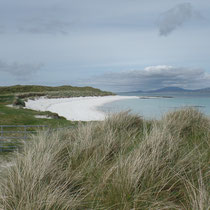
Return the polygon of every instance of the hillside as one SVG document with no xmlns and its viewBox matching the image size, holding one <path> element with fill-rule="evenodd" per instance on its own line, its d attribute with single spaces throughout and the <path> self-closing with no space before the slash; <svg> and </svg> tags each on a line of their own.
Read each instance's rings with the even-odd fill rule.
<svg viewBox="0 0 210 210">
<path fill-rule="evenodd" d="M 91 87 L 81 87 L 67 86 L 63 86 L 53 87 L 47 86 L 29 85 L 16 85 L 14 86 L 0 87 L 0 94 L 10 94 L 25 93 L 34 92 L 32 93 L 38 92 L 36 93 L 53 92 L 81 92 L 94 93 L 104 95 L 112 95 L 112 93 L 110 92 L 102 91 L 99 89 L 98 89 Z"/>
</svg>

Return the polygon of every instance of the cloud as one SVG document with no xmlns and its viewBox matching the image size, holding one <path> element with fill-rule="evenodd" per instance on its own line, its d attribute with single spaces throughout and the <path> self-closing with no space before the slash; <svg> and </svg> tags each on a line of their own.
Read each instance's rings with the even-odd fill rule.
<svg viewBox="0 0 210 210">
<path fill-rule="evenodd" d="M 4 72 L 8 73 L 12 75 L 17 79 L 19 80 L 30 79 L 31 77 L 32 76 L 40 70 L 43 65 L 44 64 L 22 64 L 15 62 L 10 64 L 5 62 L 0 61 L 0 72 Z"/>
<path fill-rule="evenodd" d="M 24 32 L 36 34 L 58 34 L 56 33 L 63 34 L 68 34 L 69 28 L 72 26 L 73 22 L 64 21 L 56 19 L 51 19 L 41 18 L 37 19 L 32 19 L 23 24 L 25 25 L 18 28 L 19 32 Z"/>
<path fill-rule="evenodd" d="M 209 86 L 210 82 L 210 74 L 201 69 L 196 69 L 177 67 L 170 66 L 164 65 L 157 66 L 151 66 L 147 67 L 142 70 L 132 70 L 123 72 L 115 73 L 108 73 L 93 79 L 87 84 L 91 85 L 117 91 L 145 90 L 149 90 L 161 88 L 166 87 L 179 87 L 193 89 L 205 87 Z"/>
<path fill-rule="evenodd" d="M 5 32 L 5 27 L 2 25 L 0 25 L 0 34 Z"/>
<path fill-rule="evenodd" d="M 193 17 L 201 18 L 201 16 L 198 12 L 194 10 L 191 4 L 192 3 L 183 3 L 177 5 L 171 9 L 161 14 L 157 23 L 159 30 L 159 34 L 162 36 L 166 36 L 168 35 L 177 28 L 181 26 L 181 25 L 189 20 Z"/>
</svg>

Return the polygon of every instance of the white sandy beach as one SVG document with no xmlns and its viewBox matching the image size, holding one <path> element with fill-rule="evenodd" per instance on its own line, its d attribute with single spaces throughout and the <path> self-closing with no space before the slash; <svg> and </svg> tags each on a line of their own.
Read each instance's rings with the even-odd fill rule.
<svg viewBox="0 0 210 210">
<path fill-rule="evenodd" d="M 136 96 L 103 96 L 99 97 L 86 97 L 64 98 L 54 99 L 42 98 L 44 97 L 34 100 L 28 100 L 26 103 L 26 108 L 35 110 L 40 111 L 49 111 L 57 113 L 61 116 L 65 117 L 67 120 L 78 121 L 93 121 L 104 120 L 106 116 L 107 115 L 103 112 L 99 111 L 97 108 L 107 103 L 108 103 L 119 100 L 130 99 L 134 99 L 139 97 Z"/>
</svg>

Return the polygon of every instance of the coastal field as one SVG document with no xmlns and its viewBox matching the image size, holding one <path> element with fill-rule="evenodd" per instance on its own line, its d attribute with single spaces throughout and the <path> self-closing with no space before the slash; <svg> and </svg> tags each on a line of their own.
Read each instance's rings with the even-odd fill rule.
<svg viewBox="0 0 210 210">
<path fill-rule="evenodd" d="M 60 113 L 58 114 L 57 110 L 46 109 L 44 110 L 39 108 L 34 110 L 30 109 L 26 109 L 26 104 L 28 101 L 35 102 L 37 98 L 44 97 L 46 101 L 57 101 L 58 103 L 63 100 L 70 100 L 74 98 L 98 97 L 101 96 L 114 95 L 113 93 L 102 91 L 98 89 L 90 87 L 74 87 L 70 86 L 50 87 L 45 86 L 25 85 L 15 85 L 17 86 L 0 87 L 0 125 L 31 125 L 29 126 L 38 125 L 43 125 L 47 126 L 47 129 L 58 129 L 66 127 L 72 127 L 77 126 L 78 122 L 74 122 L 67 119 L 65 115 L 61 117 Z M 0 142 L 4 147 L 4 152 L 0 152 L 0 162 L 4 161 L 5 157 L 8 157 L 7 149 L 17 145 L 22 144 L 22 139 L 17 140 Z M 0 136 L 3 141 L 5 136 L 12 135 L 12 138 L 19 137 L 21 136 L 20 132 L 24 132 L 23 129 L 12 127 L 14 128 L 4 128 L 4 135 L 1 130 Z M 78 107 L 75 107 L 76 110 L 67 109 L 70 113 L 70 117 L 73 113 L 78 112 Z M 30 131 L 35 132 L 38 130 L 34 128 L 31 128 Z M 49 107 L 49 102 L 44 104 Z M 84 105 L 84 111 L 88 111 Z M 5 133 L 7 132 L 14 132 L 11 134 Z"/>
<path fill-rule="evenodd" d="M 74 87 L 70 86 L 50 87 L 45 86 L 25 85 L 18 85 L 16 86 L 0 87 L 0 125 L 38 125 L 36 124 L 48 125 L 51 127 L 59 127 L 72 125 L 72 122 L 69 121 L 55 113 L 49 111 L 43 112 L 45 111 L 36 111 L 28 109 L 24 109 L 26 99 L 27 100 L 33 100 L 38 97 L 44 97 L 52 99 L 60 98 L 66 98 L 90 96 L 102 96 L 113 95 L 113 93 L 99 90 L 95 88 L 89 87 Z M 16 105 L 13 107 L 7 107 L 12 104 Z M 43 118 L 46 116 L 52 119 Z M 37 116 L 42 116 L 44 117 L 37 118 Z"/>
<path fill-rule="evenodd" d="M 25 145 L 21 154 L 15 154 L 11 163 L 0 175 L 0 209 L 7 209 L 25 210 L 72 209 L 169 209 L 204 210 L 209 209 L 210 203 L 210 175 L 209 171 L 210 149 L 210 119 L 195 109 L 190 109 L 184 109 L 169 113 L 164 116 L 158 121 L 147 121 L 137 116 L 125 112 L 114 115 L 101 122 L 90 122 L 85 125 L 81 124 L 73 129 L 51 132 L 42 132 L 35 136 L 31 142 Z"/>
<path fill-rule="evenodd" d="M 68 85 L 63 86 L 51 87 L 53 86 L 48 86 L 28 85 L 16 85 L 14 86 L 8 86 L 0 87 L 0 94 L 3 95 L 9 95 L 13 94 L 17 95 L 22 98 L 27 97 L 39 96 L 56 97 L 70 97 L 89 96 L 98 96 L 113 95 L 113 93 L 105 91 L 103 91 L 99 89 L 91 87 L 84 87 L 66 86 Z"/>
</svg>

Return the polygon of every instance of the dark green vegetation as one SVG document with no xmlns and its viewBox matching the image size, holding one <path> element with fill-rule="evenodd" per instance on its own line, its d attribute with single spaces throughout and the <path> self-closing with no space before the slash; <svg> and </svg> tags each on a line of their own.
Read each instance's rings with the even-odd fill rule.
<svg viewBox="0 0 210 210">
<path fill-rule="evenodd" d="M 13 94 L 17 95 L 22 98 L 32 97 L 39 96 L 58 97 L 68 97 L 87 96 L 98 96 L 113 95 L 113 93 L 104 91 L 102 91 L 99 89 L 94 88 L 90 87 L 81 87 L 65 86 L 53 87 L 45 86 L 25 85 L 15 85 L 17 86 L 1 87 L 0 88 L 0 95 L 6 95 Z"/>
<path fill-rule="evenodd" d="M 79 125 L 75 128 L 52 132 L 43 132 L 33 137 L 32 141 L 25 145 L 21 154 L 16 154 L 10 165 L 0 175 L 0 209 L 33 210 L 95 209 L 126 210 L 160 210 L 164 209 L 205 210 L 209 209 L 210 203 L 210 172 L 209 168 L 210 154 L 210 120 L 201 113 L 194 109 L 183 109 L 165 115 L 161 120 L 149 122 L 128 113 L 121 113 L 113 116 L 101 122 Z"/>
<path fill-rule="evenodd" d="M 13 102 L 13 104 L 14 106 L 25 107 L 25 102 L 20 98 L 16 97 Z"/>
</svg>

